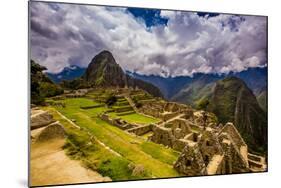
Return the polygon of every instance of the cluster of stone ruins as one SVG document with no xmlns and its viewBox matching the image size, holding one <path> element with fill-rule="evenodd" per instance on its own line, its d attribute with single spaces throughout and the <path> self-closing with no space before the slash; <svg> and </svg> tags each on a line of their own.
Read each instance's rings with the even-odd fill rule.
<svg viewBox="0 0 281 188">
<path fill-rule="evenodd" d="M 112 118 L 106 113 L 101 114 L 100 118 L 111 124 L 139 136 L 149 133 L 151 133 L 147 140 L 164 145 L 180 152 L 180 156 L 174 164 L 174 168 L 180 172 L 189 176 L 203 175 L 222 174 L 263 171 L 266 171 L 266 163 L 264 157 L 249 153 L 246 144 L 235 127 L 231 122 L 224 125 L 215 123 L 214 115 L 203 111 L 197 111 L 186 105 L 171 102 L 155 100 L 151 99 L 145 100 L 140 108 L 136 108 L 132 99 L 135 95 L 140 95 L 136 89 L 129 92 L 118 92 L 125 97 L 136 112 L 145 115 L 155 117 L 162 120 L 155 124 L 142 125 L 130 124 L 121 118 Z M 203 117 L 207 113 L 205 122 Z"/>
<path fill-rule="evenodd" d="M 141 97 L 147 94 L 140 90 L 128 88 L 116 89 L 114 91 L 117 97 L 125 98 L 130 107 L 135 113 L 139 113 L 143 115 L 157 118 L 161 120 L 158 123 L 145 125 L 141 125 L 129 123 L 122 119 L 122 115 L 118 118 L 111 118 L 107 111 L 98 116 L 103 120 L 128 132 L 140 136 L 149 133 L 148 140 L 171 148 L 182 153 L 174 164 L 174 168 L 181 173 L 190 176 L 204 175 L 223 174 L 247 172 L 255 172 L 266 171 L 266 162 L 264 157 L 249 153 L 246 144 L 233 124 L 229 122 L 224 125 L 216 123 L 214 114 L 202 111 L 197 111 L 186 105 L 166 101 L 149 97 Z M 80 97 L 81 93 L 85 95 L 87 91 L 72 93 L 66 97 Z M 133 98 L 137 97 L 142 106 L 137 108 Z M 96 96 L 97 101 L 102 102 L 104 98 Z"/>
</svg>

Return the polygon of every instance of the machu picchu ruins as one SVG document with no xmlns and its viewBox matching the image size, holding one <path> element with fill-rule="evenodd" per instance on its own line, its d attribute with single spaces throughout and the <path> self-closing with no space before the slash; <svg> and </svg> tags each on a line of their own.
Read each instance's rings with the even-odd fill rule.
<svg viewBox="0 0 281 188">
<path fill-rule="evenodd" d="M 201 110 L 196 110 L 187 105 L 171 102 L 155 97 L 139 88 L 128 88 L 97 88 L 69 91 L 62 95 L 51 98 L 46 101 L 48 105 L 53 106 L 58 110 L 62 109 L 67 109 L 70 104 L 66 104 L 65 100 L 72 100 L 84 98 L 90 101 L 94 101 L 94 104 L 88 104 L 78 105 L 81 111 L 88 112 L 94 110 L 99 110 L 94 118 L 98 118 L 108 124 L 118 128 L 125 133 L 135 136 L 147 142 L 151 142 L 162 145 L 166 148 L 170 148 L 176 152 L 178 152 L 177 157 L 171 164 L 176 171 L 184 176 L 194 176 L 237 173 L 252 172 L 262 172 L 267 170 L 265 157 L 250 153 L 247 145 L 231 121 L 224 125 L 218 122 L 216 116 L 212 113 Z M 42 126 L 47 132 L 46 126 L 51 128 L 55 124 L 58 128 L 62 127 L 59 122 L 55 122 L 50 114 L 41 110 L 32 110 L 31 127 L 34 133 L 40 131 L 43 136 Z M 135 115 L 147 118 L 149 122 L 139 122 L 126 118 Z M 114 104 L 108 105 L 108 99 L 113 96 L 117 99 Z M 41 140 L 40 136 L 36 136 L 32 133 L 32 139 Z M 76 118 L 68 119 L 71 123 L 75 124 Z M 62 134 L 63 127 L 61 131 L 55 131 Z M 47 135 L 43 137 L 49 138 Z"/>
<path fill-rule="evenodd" d="M 209 113 L 202 111 L 197 111 L 186 105 L 164 101 L 159 102 L 147 93 L 137 89 L 129 89 L 125 90 L 117 90 L 119 100 L 128 99 L 128 104 L 132 105 L 131 108 L 126 106 L 125 107 L 119 106 L 122 109 L 127 110 L 128 114 L 132 112 L 136 105 L 129 101 L 133 101 L 137 96 L 142 107 L 136 109 L 134 113 L 139 113 L 161 119 L 156 123 L 144 125 L 129 123 L 122 119 L 122 114 L 118 114 L 119 118 L 111 118 L 107 111 L 101 114 L 100 118 L 109 123 L 122 129 L 139 136 L 146 134 L 150 134 L 148 140 L 174 149 L 182 153 L 174 165 L 175 169 L 184 174 L 191 176 L 203 175 L 226 174 L 246 172 L 266 171 L 266 166 L 264 157 L 249 153 L 246 144 L 233 124 L 230 122 L 223 125 L 217 122 L 214 114 Z M 205 112 L 207 117 L 205 122 L 204 117 Z M 115 109 L 116 113 L 120 111 Z"/>
</svg>

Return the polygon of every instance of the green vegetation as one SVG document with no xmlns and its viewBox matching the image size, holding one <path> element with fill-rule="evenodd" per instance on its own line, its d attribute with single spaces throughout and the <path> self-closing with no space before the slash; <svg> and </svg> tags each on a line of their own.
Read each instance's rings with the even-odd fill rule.
<svg viewBox="0 0 281 188">
<path fill-rule="evenodd" d="M 56 85 L 52 83 L 46 82 L 42 82 L 40 85 L 39 89 L 40 91 L 40 95 L 44 97 L 49 97 L 59 95 L 63 93 L 63 90 Z"/>
<path fill-rule="evenodd" d="M 103 83 L 107 80 L 104 79 L 104 68 L 106 65 L 106 59 L 97 59 L 97 62 L 95 62 L 100 64 L 100 65 L 96 71 L 96 76 L 95 85 L 100 85 L 105 84 Z"/>
<path fill-rule="evenodd" d="M 200 100 L 199 101 L 197 104 L 197 108 L 201 110 L 206 110 L 210 102 L 209 101 L 207 98 L 204 98 Z"/>
<path fill-rule="evenodd" d="M 31 61 L 31 103 L 34 104 L 44 104 L 45 100 L 45 97 L 50 97 L 64 93 L 63 92 L 63 90 L 58 86 L 53 83 L 42 71 L 46 70 L 46 68 L 36 63 L 32 60 Z"/>
<path fill-rule="evenodd" d="M 114 105 L 117 101 L 117 97 L 113 95 L 111 95 L 106 99 L 105 104 L 108 104 L 106 105 L 110 106 Z"/>
<path fill-rule="evenodd" d="M 142 165 L 146 172 L 142 176 L 136 178 L 155 177 L 174 177 L 179 176 L 178 172 L 173 169 L 172 164 L 175 161 L 179 154 L 171 149 L 168 149 L 160 145 L 151 142 L 145 141 L 145 139 L 127 133 L 120 129 L 105 122 L 97 117 L 98 114 L 109 109 L 107 107 L 102 107 L 84 110 L 80 108 L 80 106 L 93 105 L 93 100 L 82 98 L 64 99 L 65 108 L 57 106 L 51 108 L 55 108 L 69 119 L 75 119 L 75 123 L 81 127 L 83 131 L 89 132 L 91 134 L 97 139 L 113 150 L 117 152 L 122 156 L 117 159 L 110 159 L 109 162 L 104 162 L 109 157 L 113 155 L 102 152 L 100 152 L 96 147 L 92 149 L 87 147 L 81 147 L 79 140 L 79 138 L 77 143 L 72 140 L 73 136 L 71 137 L 73 145 L 78 145 L 78 151 L 74 150 L 74 155 L 79 157 L 86 158 L 90 167 L 97 170 L 104 175 L 108 175 L 113 179 L 119 180 L 126 179 L 132 179 L 136 176 L 128 175 L 131 170 L 124 167 L 129 163 L 138 164 Z M 137 119 L 143 122 L 150 123 L 153 119 L 140 115 L 132 114 L 127 117 L 133 118 L 134 122 Z M 71 145 L 66 147 L 67 151 Z M 82 141 L 87 139 L 82 137 Z M 126 160 L 121 162 L 117 160 Z M 83 153 L 80 152 L 81 149 Z M 98 154 L 102 153 L 102 155 Z"/>
<path fill-rule="evenodd" d="M 67 133 L 67 140 L 64 146 L 67 155 L 73 159 L 82 161 L 82 164 L 87 168 L 97 171 L 104 176 L 108 176 L 113 180 L 126 180 L 147 178 L 150 177 L 147 172 L 139 176 L 132 175 L 132 170 L 130 167 L 131 162 L 125 158 L 117 156 L 108 150 L 97 142 L 87 134 L 87 132 L 73 127 L 70 123 L 61 117 L 54 109 L 50 108 L 45 108 L 52 113 L 55 119 L 60 121 L 63 125 Z"/>
<path fill-rule="evenodd" d="M 135 113 L 131 114 L 130 114 L 122 116 L 122 119 L 130 123 L 144 124 L 155 123 L 159 122 L 160 120 L 155 118 L 146 116 L 141 114 Z M 119 117 L 116 112 L 112 112 L 108 114 L 111 116 L 112 117 Z"/>
<path fill-rule="evenodd" d="M 197 104 L 201 102 L 201 100 L 209 99 L 212 93 L 213 88 L 215 84 L 212 82 L 210 82 L 209 84 L 208 79 L 202 79 L 204 80 L 199 79 L 187 85 L 189 86 L 185 88 L 180 91 L 175 95 L 172 98 L 172 100 L 186 104 L 193 106 L 191 107 L 200 108 Z"/>
<path fill-rule="evenodd" d="M 258 102 L 262 109 L 266 112 L 267 112 L 267 97 L 268 93 L 267 95 L 267 90 L 265 90 L 260 93 L 259 94 L 257 97 Z"/>
<path fill-rule="evenodd" d="M 171 149 L 160 150 L 157 148 L 161 147 L 164 148 L 164 146 L 157 144 L 156 144 L 152 142 L 144 142 L 140 145 L 142 149 L 142 150 L 151 155 L 152 157 L 161 161 L 168 164 L 173 165 L 173 164 L 177 159 L 180 153 L 176 151 Z"/>
<path fill-rule="evenodd" d="M 61 87 L 72 90 L 75 90 L 89 87 L 89 85 L 81 78 L 77 78 L 75 79 L 74 79 L 70 81 L 65 80 L 60 83 Z"/>
</svg>

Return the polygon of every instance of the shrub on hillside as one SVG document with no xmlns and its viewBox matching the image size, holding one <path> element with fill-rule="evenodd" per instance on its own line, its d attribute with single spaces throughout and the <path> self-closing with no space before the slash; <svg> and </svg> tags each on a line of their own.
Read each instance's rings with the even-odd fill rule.
<svg viewBox="0 0 281 188">
<path fill-rule="evenodd" d="M 58 95 L 63 94 L 63 89 L 62 89 L 58 86 L 54 84 L 47 82 L 42 82 L 40 85 L 39 91 L 40 89 L 40 95 L 44 97 L 52 97 Z"/>
<path fill-rule="evenodd" d="M 113 95 L 110 95 L 106 100 L 105 104 L 106 103 L 109 107 L 110 106 L 114 105 L 117 101 L 117 97 Z"/>
</svg>

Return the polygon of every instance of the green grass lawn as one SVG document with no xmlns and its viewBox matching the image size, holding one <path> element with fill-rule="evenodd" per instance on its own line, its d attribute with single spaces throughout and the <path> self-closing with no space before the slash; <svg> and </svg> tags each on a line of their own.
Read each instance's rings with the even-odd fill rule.
<svg viewBox="0 0 281 188">
<path fill-rule="evenodd" d="M 150 117 L 140 114 L 136 113 L 122 116 L 118 116 L 115 112 L 113 112 L 108 114 L 112 117 L 119 117 L 128 122 L 131 123 L 143 124 L 156 123 L 160 121 L 159 119 Z"/>
<path fill-rule="evenodd" d="M 74 119 L 77 121 L 75 123 L 86 130 L 87 130 L 92 134 L 98 139 L 109 147 L 113 150 L 120 154 L 125 160 L 132 162 L 135 164 L 142 164 L 146 170 L 149 177 L 175 177 L 181 175 L 172 167 L 172 163 L 176 160 L 179 155 L 180 154 L 171 149 L 168 149 L 161 145 L 146 141 L 139 137 L 132 135 L 97 118 L 97 114 L 107 109 L 103 107 L 85 110 L 79 108 L 82 105 L 91 105 L 92 101 L 88 99 L 82 98 L 74 98 L 72 99 L 67 99 L 64 101 L 66 105 L 66 108 L 58 107 L 53 107 L 55 108 L 69 119 Z M 133 116 L 129 115 L 132 121 L 139 118 L 140 120 L 141 116 Z"/>
</svg>

